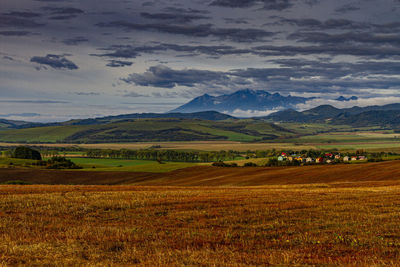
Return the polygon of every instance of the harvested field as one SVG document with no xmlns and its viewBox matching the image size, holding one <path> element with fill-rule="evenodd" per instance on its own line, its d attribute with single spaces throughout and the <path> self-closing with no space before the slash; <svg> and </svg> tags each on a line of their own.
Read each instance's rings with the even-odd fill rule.
<svg viewBox="0 0 400 267">
<path fill-rule="evenodd" d="M 180 186 L 249 186 L 297 184 L 334 183 L 369 182 L 390 181 L 400 183 L 400 161 L 387 161 L 376 163 L 329 165 L 294 167 L 252 167 L 226 168 L 206 166 L 199 166 L 186 168 L 164 173 L 138 172 L 90 171 L 69 171 L 49 170 L 27 169 L 14 169 L 12 168 L 0 169 L 0 183 L 13 180 L 20 180 L 36 184 L 65 184 L 116 185 L 131 184 L 129 185 Z"/>
<path fill-rule="evenodd" d="M 0 265 L 61 266 L 126 266 L 130 265 L 153 266 L 232 266 L 301 265 L 400 266 L 400 186 L 367 187 L 363 186 L 343 188 L 334 186 L 306 185 L 251 187 L 148 187 L 126 186 L 4 186 L 0 187 Z"/>
</svg>

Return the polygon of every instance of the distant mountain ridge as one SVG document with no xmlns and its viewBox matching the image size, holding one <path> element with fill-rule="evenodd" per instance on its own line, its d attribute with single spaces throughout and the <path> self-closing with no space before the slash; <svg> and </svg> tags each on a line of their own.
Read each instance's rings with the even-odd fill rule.
<svg viewBox="0 0 400 267">
<path fill-rule="evenodd" d="M 277 112 L 262 118 L 276 122 L 290 122 L 313 123 L 321 123 L 328 122 L 334 124 L 343 124 L 357 126 L 366 126 L 377 125 L 384 126 L 386 125 L 400 127 L 400 103 L 396 104 L 390 104 L 382 106 L 378 106 L 356 107 L 340 109 L 334 107 L 330 105 L 322 105 L 312 109 L 300 112 L 290 109 Z"/>
<path fill-rule="evenodd" d="M 218 96 L 212 96 L 205 94 L 195 98 L 189 102 L 171 111 L 172 112 L 181 112 L 185 113 L 192 112 L 197 112 L 209 110 L 213 110 L 226 113 L 232 113 L 236 110 L 257 110 L 262 111 L 279 108 L 285 109 L 294 107 L 298 104 L 303 104 L 308 101 L 316 98 L 313 97 L 310 98 L 287 95 L 289 96 L 283 96 L 278 93 L 272 94 L 266 91 L 245 89 L 237 91 L 231 94 L 227 94 Z"/>
<path fill-rule="evenodd" d="M 266 120 L 274 122 L 322 123 L 339 124 L 344 124 L 356 126 L 370 126 L 374 125 L 387 126 L 392 126 L 396 129 L 400 127 L 400 103 L 381 106 L 354 107 L 340 109 L 330 105 L 322 105 L 302 112 L 291 109 L 282 110 L 263 117 L 253 117 L 253 119 L 260 120 Z M 164 113 L 138 113 L 83 119 L 76 119 L 63 122 L 47 123 L 40 123 L 0 119 L 0 130 L 25 129 L 39 127 L 64 126 L 79 126 L 102 125 L 113 123 L 127 123 L 147 119 L 151 120 L 164 119 L 193 120 L 211 121 L 240 120 L 236 117 L 216 111 L 203 111 L 205 112 L 183 113 L 178 112 Z"/>
<path fill-rule="evenodd" d="M 138 119 L 164 119 L 168 118 L 181 119 L 196 119 L 201 120 L 220 121 L 230 119 L 236 119 L 236 118 L 227 114 L 220 113 L 215 111 L 203 111 L 205 112 L 185 113 L 140 113 L 124 114 L 112 116 L 108 116 L 96 118 L 80 119 L 75 119 L 63 122 L 43 123 L 38 123 L 22 121 L 15 121 L 3 119 L 0 119 L 0 129 L 20 129 L 38 127 L 58 126 L 77 125 L 95 125 L 126 121 Z"/>
<path fill-rule="evenodd" d="M 161 119 L 165 118 L 186 119 L 194 119 L 216 121 L 231 119 L 234 119 L 235 117 L 225 114 L 214 111 L 203 111 L 205 112 L 185 113 L 177 113 L 179 112 L 171 113 L 140 113 L 124 114 L 113 116 L 109 116 L 98 118 L 87 119 L 79 120 L 71 120 L 60 124 L 65 125 L 89 125 L 100 124 L 104 123 L 124 120 L 141 119 Z"/>
</svg>

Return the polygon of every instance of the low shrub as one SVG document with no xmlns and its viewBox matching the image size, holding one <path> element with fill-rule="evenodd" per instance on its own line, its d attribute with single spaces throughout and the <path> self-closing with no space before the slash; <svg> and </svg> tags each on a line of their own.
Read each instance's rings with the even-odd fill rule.
<svg viewBox="0 0 400 267">
<path fill-rule="evenodd" d="M 252 162 L 246 162 L 244 165 L 244 167 L 257 167 L 258 165 L 256 163 Z"/>
<path fill-rule="evenodd" d="M 53 157 L 47 161 L 47 169 L 80 169 L 83 168 L 79 166 L 70 160 L 65 158 L 66 157 Z"/>
<path fill-rule="evenodd" d="M 220 161 L 219 162 L 215 162 L 211 165 L 213 166 L 220 167 L 238 167 L 237 163 L 227 163 Z"/>
</svg>

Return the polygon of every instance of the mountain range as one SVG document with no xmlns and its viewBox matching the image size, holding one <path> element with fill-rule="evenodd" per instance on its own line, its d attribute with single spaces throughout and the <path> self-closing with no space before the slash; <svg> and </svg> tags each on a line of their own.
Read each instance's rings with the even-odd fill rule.
<svg viewBox="0 0 400 267">
<path fill-rule="evenodd" d="M 256 91 L 247 89 L 238 91 L 232 94 L 219 96 L 214 97 L 206 94 L 196 98 L 184 105 L 168 113 L 140 113 L 126 114 L 96 118 L 80 119 L 75 119 L 63 122 L 49 123 L 37 123 L 31 122 L 0 119 L 0 130 L 37 128 L 65 126 L 76 127 L 97 126 L 108 125 L 116 123 L 131 123 L 137 120 L 159 120 L 168 119 L 208 121 L 225 121 L 230 120 L 231 124 L 239 118 L 218 111 L 231 112 L 238 109 L 247 110 L 264 110 L 277 108 L 292 107 L 313 99 L 309 98 L 288 96 L 283 96 L 277 93 L 273 94 L 260 90 Z M 325 123 L 336 125 L 340 124 L 350 125 L 355 127 L 374 126 L 380 126 L 398 128 L 400 127 L 400 104 L 388 104 L 390 105 L 345 108 L 340 109 L 330 105 L 323 105 L 304 111 L 297 111 L 293 108 L 287 108 L 264 117 L 252 118 L 258 120 L 265 120 L 269 122 Z M 338 101 L 350 101 L 358 99 L 354 96 L 347 98 L 342 96 L 336 99 Z M 207 111 L 189 112 L 188 111 L 205 109 Z"/>
<path fill-rule="evenodd" d="M 400 127 L 400 104 L 387 104 L 389 105 L 379 106 L 356 107 L 340 109 L 334 107 L 330 105 L 323 105 L 301 112 L 291 109 L 284 110 L 269 115 L 262 118 L 276 122 L 290 122 L 313 123 L 323 123 L 340 124 L 351 125 L 356 127 L 379 126 Z"/>
<path fill-rule="evenodd" d="M 156 113 L 134 114 L 128 114 L 98 118 L 78 120 L 73 120 L 57 123 L 38 123 L 4 120 L 0 120 L 0 142 L 66 143 L 100 143 L 174 141 L 201 141 L 212 140 L 253 141 L 280 140 L 301 135 L 301 125 L 294 130 L 278 123 L 283 122 L 308 123 L 318 123 L 325 126 L 319 126 L 322 131 L 340 129 L 339 125 L 348 125 L 355 128 L 362 127 L 380 126 L 386 129 L 400 129 L 400 104 L 391 104 L 383 106 L 356 107 L 344 109 L 339 109 L 329 105 L 324 105 L 308 110 L 300 112 L 292 109 L 277 112 L 268 116 L 249 119 L 239 119 L 232 116 L 213 111 L 193 113 L 174 113 L 160 114 Z"/>
<path fill-rule="evenodd" d="M 299 104 L 303 104 L 310 100 L 314 99 L 314 97 L 309 98 L 287 95 L 289 96 L 283 96 L 278 93 L 271 94 L 271 93 L 261 90 L 254 90 L 246 89 L 237 91 L 231 94 L 227 94 L 218 96 L 213 96 L 206 94 L 195 98 L 189 102 L 171 111 L 172 112 L 183 112 L 181 113 L 195 112 L 212 110 L 227 113 L 232 113 L 237 110 L 257 110 L 262 111 L 274 109 L 282 109 L 293 108 Z"/>
</svg>

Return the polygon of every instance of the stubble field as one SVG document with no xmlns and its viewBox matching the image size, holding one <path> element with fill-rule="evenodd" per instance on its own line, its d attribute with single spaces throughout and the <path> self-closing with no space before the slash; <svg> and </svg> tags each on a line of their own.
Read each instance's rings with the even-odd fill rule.
<svg viewBox="0 0 400 267">
<path fill-rule="evenodd" d="M 362 266 L 381 265 L 396 266 L 400 261 L 400 184 L 380 182 L 375 184 L 355 183 L 318 184 L 312 185 L 274 185 L 258 187 L 148 187 L 126 186 L 47 186 L 43 185 L 25 186 L 0 186 L 0 263 L 6 265 L 84 265 L 98 265 L 119 266 L 136 264 L 145 266 L 168 265 L 210 266 L 214 265 L 255 266 L 272 264 L 289 265 L 341 265 Z"/>
</svg>

